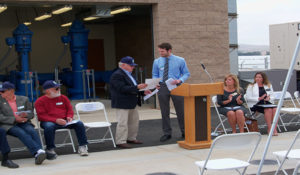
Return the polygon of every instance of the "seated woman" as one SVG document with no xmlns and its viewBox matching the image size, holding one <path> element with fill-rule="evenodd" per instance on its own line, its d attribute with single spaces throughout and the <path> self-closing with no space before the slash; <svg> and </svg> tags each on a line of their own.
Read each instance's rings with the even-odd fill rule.
<svg viewBox="0 0 300 175">
<path fill-rule="evenodd" d="M 264 115 L 265 120 L 267 124 L 268 130 L 268 134 L 270 131 L 272 122 L 276 111 L 276 107 L 263 106 L 263 104 L 272 104 L 273 101 L 275 97 L 273 95 L 273 90 L 272 86 L 268 80 L 268 79 L 265 73 L 261 72 L 257 72 L 254 77 L 254 82 L 248 86 L 246 93 L 247 97 L 248 104 L 251 110 L 257 112 L 263 113 Z M 278 135 L 277 128 L 277 123 L 273 134 L 273 135 L 277 136 Z"/>
<path fill-rule="evenodd" d="M 220 105 L 219 112 L 220 113 L 228 117 L 228 121 L 232 129 L 232 133 L 236 133 L 236 126 L 237 124 L 241 133 L 245 131 L 244 130 L 245 119 L 244 115 L 247 111 L 247 109 L 242 105 L 245 101 L 242 94 L 241 93 L 240 89 L 239 82 L 236 76 L 232 74 L 230 74 L 225 77 L 224 82 L 224 95 L 218 95 L 217 98 L 217 103 Z"/>
</svg>

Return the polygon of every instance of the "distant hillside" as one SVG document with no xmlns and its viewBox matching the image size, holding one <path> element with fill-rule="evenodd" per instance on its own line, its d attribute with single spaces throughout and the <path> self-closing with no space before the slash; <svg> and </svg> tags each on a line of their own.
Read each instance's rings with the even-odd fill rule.
<svg viewBox="0 0 300 175">
<path fill-rule="evenodd" d="M 265 51 L 269 51 L 269 46 L 267 45 L 251 45 L 243 44 L 239 44 L 238 50 L 241 52 L 254 52 L 258 51 L 260 52 Z"/>
<path fill-rule="evenodd" d="M 254 45 L 240 44 L 238 48 L 238 54 L 241 55 L 269 55 L 269 46 L 265 45 Z"/>
</svg>

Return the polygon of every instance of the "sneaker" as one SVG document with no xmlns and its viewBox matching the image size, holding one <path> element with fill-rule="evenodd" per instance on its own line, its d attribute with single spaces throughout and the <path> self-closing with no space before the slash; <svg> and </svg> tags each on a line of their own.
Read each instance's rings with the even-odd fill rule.
<svg viewBox="0 0 300 175">
<path fill-rule="evenodd" d="M 49 150 L 47 148 L 46 151 L 46 159 L 51 160 L 53 160 L 57 158 L 57 155 L 53 148 Z"/>
<path fill-rule="evenodd" d="M 38 165 L 42 164 L 43 162 L 46 158 L 46 154 L 44 150 L 40 149 L 41 150 L 38 150 L 35 156 L 35 164 Z"/>
<path fill-rule="evenodd" d="M 80 155 L 81 156 L 88 156 L 88 149 L 87 145 L 82 145 L 84 146 L 79 146 L 78 151 L 78 152 Z"/>
</svg>

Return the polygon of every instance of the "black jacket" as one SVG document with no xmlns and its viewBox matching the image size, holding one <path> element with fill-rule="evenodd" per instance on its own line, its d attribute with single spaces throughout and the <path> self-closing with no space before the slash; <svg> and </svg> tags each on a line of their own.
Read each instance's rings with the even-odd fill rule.
<svg viewBox="0 0 300 175">
<path fill-rule="evenodd" d="M 110 79 L 110 86 L 111 100 L 111 104 L 112 108 L 127 109 L 134 109 L 138 103 L 140 107 L 141 105 L 141 94 L 143 93 L 138 90 L 137 86 L 134 85 L 132 81 L 128 76 L 123 70 L 119 68 L 112 75 Z"/>
</svg>

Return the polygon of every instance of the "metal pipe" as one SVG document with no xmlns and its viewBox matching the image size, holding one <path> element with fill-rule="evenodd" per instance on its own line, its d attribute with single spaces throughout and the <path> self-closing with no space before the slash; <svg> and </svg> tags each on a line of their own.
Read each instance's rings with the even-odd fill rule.
<svg viewBox="0 0 300 175">
<path fill-rule="evenodd" d="M 84 73 L 85 75 L 85 70 L 82 70 L 82 81 L 83 89 L 83 93 L 84 101 L 86 101 L 86 91 L 85 81 L 85 77 Z"/>
<path fill-rule="evenodd" d="M 260 162 L 258 170 L 257 175 L 260 175 L 261 171 L 266 155 L 272 138 L 272 134 L 274 131 L 276 124 L 278 120 L 281 108 L 284 100 L 285 94 L 289 85 L 290 81 L 293 71 L 297 58 L 299 51 L 300 42 L 300 38 L 299 36 L 298 40 L 290 65 L 288 72 L 281 95 L 277 108 L 270 132 L 264 149 L 263 155 Z"/>
<path fill-rule="evenodd" d="M 95 102 L 96 97 L 95 84 L 95 80 L 94 69 L 90 69 L 92 70 L 92 77 L 93 91 L 93 98 Z"/>
</svg>

